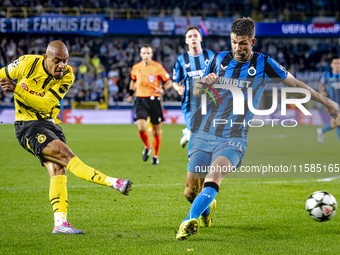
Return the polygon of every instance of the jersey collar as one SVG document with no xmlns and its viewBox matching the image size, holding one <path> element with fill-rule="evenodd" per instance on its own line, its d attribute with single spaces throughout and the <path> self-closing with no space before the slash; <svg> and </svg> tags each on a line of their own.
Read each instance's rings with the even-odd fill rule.
<svg viewBox="0 0 340 255">
<path fill-rule="evenodd" d="M 196 57 L 201 56 L 203 53 L 203 48 L 202 51 L 200 54 L 196 55 L 189 54 L 191 53 L 188 51 L 187 52 L 189 56 Z"/>
<path fill-rule="evenodd" d="M 44 58 L 42 62 L 43 69 L 48 76 L 52 76 L 52 75 L 48 73 L 49 72 L 45 69 L 44 62 Z"/>
</svg>

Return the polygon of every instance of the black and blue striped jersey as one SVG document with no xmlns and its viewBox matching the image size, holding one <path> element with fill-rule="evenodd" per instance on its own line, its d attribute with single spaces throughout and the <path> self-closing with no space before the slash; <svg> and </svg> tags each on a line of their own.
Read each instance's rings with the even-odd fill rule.
<svg viewBox="0 0 340 255">
<path fill-rule="evenodd" d="M 193 87 L 192 87 L 194 83 L 198 78 L 202 77 L 204 70 L 210 59 L 213 55 L 213 52 L 209 50 L 204 50 L 200 55 L 194 56 L 187 52 L 178 56 L 177 60 L 175 63 L 173 70 L 173 81 L 178 83 L 182 81 L 185 88 L 182 103 L 182 111 L 185 113 L 189 112 L 191 107 L 195 111 L 200 104 L 199 100 L 195 98 L 195 100 L 191 100 Z"/>
<path fill-rule="evenodd" d="M 234 59 L 231 51 L 216 53 L 208 64 L 202 77 L 204 77 L 211 73 L 215 73 L 219 78 L 219 84 L 224 84 L 238 87 L 242 91 L 244 98 L 244 115 L 233 114 L 233 100 L 242 100 L 242 98 L 234 98 L 230 90 L 220 89 L 215 89 L 221 100 L 220 104 L 216 94 L 214 99 L 208 96 L 207 101 L 206 114 L 202 115 L 201 110 L 202 105 L 194 112 L 191 111 L 191 124 L 192 132 L 198 131 L 209 133 L 220 137 L 229 138 L 238 137 L 247 139 L 249 128 L 248 122 L 255 116 L 249 109 L 247 101 L 248 97 L 248 88 L 252 88 L 253 102 L 254 109 L 257 109 L 264 89 L 264 85 L 268 82 L 281 82 L 287 78 L 288 73 L 285 68 L 280 65 L 273 59 L 261 53 L 254 53 L 248 62 L 239 62 Z M 216 125 L 216 119 L 225 120 L 223 124 Z"/>
<path fill-rule="evenodd" d="M 325 89 L 328 94 L 329 98 L 339 104 L 340 104 L 340 74 L 335 74 L 331 72 L 328 72 L 322 77 L 320 82 L 324 85 Z"/>
</svg>

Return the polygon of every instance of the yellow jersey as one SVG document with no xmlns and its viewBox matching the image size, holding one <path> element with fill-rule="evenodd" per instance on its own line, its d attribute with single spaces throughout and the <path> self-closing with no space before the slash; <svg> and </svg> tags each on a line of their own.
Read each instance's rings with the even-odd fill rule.
<svg viewBox="0 0 340 255">
<path fill-rule="evenodd" d="M 15 80 L 17 80 L 16 87 L 14 91 L 14 99 L 16 112 L 15 121 L 24 121 L 44 119 L 54 119 L 55 123 L 58 124 L 62 122 L 56 118 L 60 110 L 60 106 L 59 101 L 64 97 L 74 81 L 74 76 L 72 68 L 68 65 L 66 67 L 61 79 L 57 79 L 55 78 L 47 72 L 44 66 L 44 60 L 43 56 L 35 55 L 24 55 L 7 66 L 1 69 L 0 70 L 0 78 Z"/>
</svg>

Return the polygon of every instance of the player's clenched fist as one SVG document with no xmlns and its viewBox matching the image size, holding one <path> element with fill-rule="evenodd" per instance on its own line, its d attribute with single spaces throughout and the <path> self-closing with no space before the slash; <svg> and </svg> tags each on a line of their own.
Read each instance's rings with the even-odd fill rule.
<svg viewBox="0 0 340 255">
<path fill-rule="evenodd" d="M 194 93 L 193 91 L 194 96 L 199 97 L 202 95 L 203 91 L 202 89 L 204 86 L 205 85 L 211 86 L 218 82 L 219 78 L 218 77 L 215 73 L 209 73 L 208 75 L 202 78 L 197 80 L 194 85 Z"/>
<path fill-rule="evenodd" d="M 132 96 L 128 96 L 126 100 L 129 104 L 131 102 L 133 97 Z"/>
<path fill-rule="evenodd" d="M 16 85 L 13 81 L 6 79 L 0 79 L 0 84 L 3 90 L 8 91 L 12 91 L 12 93 L 15 89 Z"/>
<path fill-rule="evenodd" d="M 205 83 L 209 85 L 212 85 L 218 82 L 219 78 L 218 77 L 215 73 L 209 73 L 208 75 L 201 79 L 201 82 Z"/>
<path fill-rule="evenodd" d="M 183 95 L 185 90 L 185 86 L 183 85 L 179 87 L 178 92 L 179 95 Z"/>
<path fill-rule="evenodd" d="M 329 99 L 327 102 L 326 107 L 327 107 L 327 111 L 329 114 L 330 115 L 334 118 L 338 117 L 339 115 L 339 105 L 335 102 Z"/>
</svg>

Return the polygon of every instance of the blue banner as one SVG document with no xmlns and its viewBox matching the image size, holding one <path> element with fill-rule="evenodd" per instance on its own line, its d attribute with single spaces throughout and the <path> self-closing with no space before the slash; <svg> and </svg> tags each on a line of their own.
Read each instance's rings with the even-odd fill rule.
<svg viewBox="0 0 340 255">
<path fill-rule="evenodd" d="M 74 16 L 56 15 L 51 14 L 45 15 L 32 17 L 28 18 L 0 18 L 0 33 L 42 33 L 47 34 L 51 33 L 56 34 L 78 34 L 94 36 L 100 36 L 108 32 L 108 23 L 104 19 L 104 15 L 96 15 Z"/>
<path fill-rule="evenodd" d="M 149 29 L 148 28 L 147 21 L 145 20 L 111 20 L 107 21 L 108 25 L 108 33 L 111 34 L 134 34 L 138 35 L 142 34 L 149 35 L 151 34 Z"/>
<path fill-rule="evenodd" d="M 50 14 L 28 18 L 0 18 L 0 33 L 14 33 L 69 34 L 77 34 L 95 36 L 101 36 L 105 34 L 146 35 L 176 35 L 183 34 L 187 27 L 191 25 L 197 25 L 206 30 L 207 34 L 219 36 L 229 36 L 231 27 L 233 20 L 222 18 L 208 18 L 203 22 L 200 17 L 189 17 L 191 18 L 182 17 L 173 19 L 168 17 L 149 17 L 148 20 L 105 20 L 103 15 L 70 16 Z M 340 36 L 340 23 L 327 24 L 327 27 L 322 24 L 317 24 L 309 22 L 290 22 L 266 23 L 256 22 L 256 36 L 287 36 L 291 37 L 310 36 Z"/>
<path fill-rule="evenodd" d="M 305 36 L 340 36 L 340 23 L 334 23 L 334 26 L 328 27 L 319 27 L 315 24 L 308 22 L 297 22 L 275 23 L 264 23 L 256 22 L 256 36 L 292 36 L 296 37 Z"/>
</svg>

